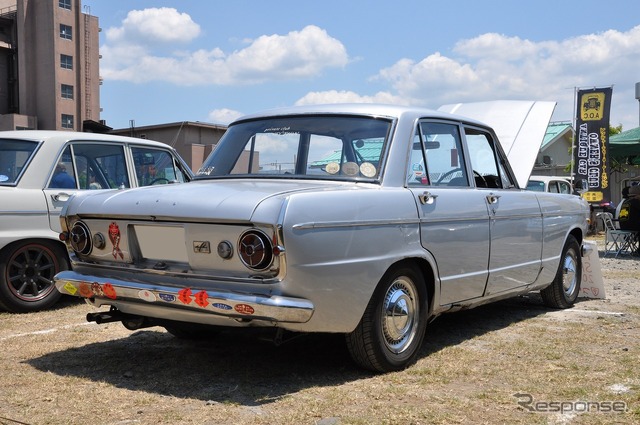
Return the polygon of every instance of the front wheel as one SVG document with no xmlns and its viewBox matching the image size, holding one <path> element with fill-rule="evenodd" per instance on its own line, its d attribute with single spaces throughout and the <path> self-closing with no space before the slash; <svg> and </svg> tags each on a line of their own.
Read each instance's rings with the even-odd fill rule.
<svg viewBox="0 0 640 425">
<path fill-rule="evenodd" d="M 427 321 L 427 293 L 422 274 L 418 268 L 412 265 L 403 265 L 391 269 L 383 276 L 367 307 L 361 320 L 355 330 L 346 336 L 347 345 L 354 361 L 364 368 L 380 372 L 401 371 L 415 360 L 423 340 Z"/>
<path fill-rule="evenodd" d="M 563 249 L 560 264 L 553 282 L 546 288 L 540 291 L 544 303 L 549 307 L 562 309 L 571 307 L 576 300 L 580 292 L 582 273 L 582 261 L 580 253 L 580 247 L 577 241 L 573 236 L 569 236 Z"/>
<path fill-rule="evenodd" d="M 9 311 L 16 313 L 22 313 L 42 310 L 50 307 L 58 301 L 61 295 L 56 289 L 52 278 L 59 272 L 69 269 L 66 252 L 58 242 L 44 241 L 21 241 L 6 247 L 0 254 L 0 305 Z"/>
</svg>

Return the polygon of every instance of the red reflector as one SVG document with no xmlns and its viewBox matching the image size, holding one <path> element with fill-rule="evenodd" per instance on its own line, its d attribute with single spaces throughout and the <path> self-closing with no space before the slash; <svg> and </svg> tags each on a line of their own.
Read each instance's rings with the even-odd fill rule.
<svg viewBox="0 0 640 425">
<path fill-rule="evenodd" d="M 68 234 L 65 232 L 63 232 L 59 234 L 59 240 L 64 242 L 68 240 Z"/>
</svg>

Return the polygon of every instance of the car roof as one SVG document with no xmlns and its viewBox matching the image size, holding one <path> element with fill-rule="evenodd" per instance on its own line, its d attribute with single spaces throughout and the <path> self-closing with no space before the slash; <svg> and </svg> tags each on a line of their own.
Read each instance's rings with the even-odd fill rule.
<svg viewBox="0 0 640 425">
<path fill-rule="evenodd" d="M 407 119 L 429 117 L 429 118 L 452 119 L 486 127 L 487 125 L 479 121 L 470 118 L 425 108 L 385 104 L 371 103 L 345 103 L 341 104 L 328 104 L 296 106 L 271 109 L 243 116 L 230 124 L 250 120 L 275 116 L 296 115 L 312 115 L 335 114 L 360 115 L 367 115 L 391 118 L 405 118 Z"/>
<path fill-rule="evenodd" d="M 113 142 L 136 144 L 159 147 L 170 148 L 170 146 L 164 143 L 152 140 L 107 134 L 66 131 L 42 130 L 21 130 L 17 131 L 0 131 L 0 139 L 14 139 L 35 141 L 61 145 L 70 141 L 90 141 Z"/>
</svg>

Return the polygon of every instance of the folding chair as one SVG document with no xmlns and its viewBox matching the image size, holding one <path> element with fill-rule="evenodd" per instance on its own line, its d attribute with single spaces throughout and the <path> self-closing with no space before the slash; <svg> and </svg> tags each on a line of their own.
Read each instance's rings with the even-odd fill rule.
<svg viewBox="0 0 640 425">
<path fill-rule="evenodd" d="M 638 232 L 617 229 L 614 224 L 612 213 L 603 212 L 598 214 L 603 221 L 605 232 L 605 257 L 609 254 L 615 254 L 615 258 L 623 254 L 634 255 L 638 248 Z"/>
</svg>

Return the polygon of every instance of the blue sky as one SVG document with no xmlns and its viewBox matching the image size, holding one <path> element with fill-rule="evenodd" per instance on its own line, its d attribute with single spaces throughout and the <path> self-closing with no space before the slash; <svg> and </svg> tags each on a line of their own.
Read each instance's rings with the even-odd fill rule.
<svg viewBox="0 0 640 425">
<path fill-rule="evenodd" d="M 509 99 L 554 101 L 558 103 L 552 120 L 572 120 L 574 105 L 574 88 L 613 86 L 611 125 L 622 124 L 625 130 L 638 127 L 639 107 L 635 95 L 635 83 L 640 81 L 640 4 L 638 0 L 582 1 L 548 0 L 525 1 L 511 0 L 385 1 L 225 0 L 83 0 L 84 10 L 100 19 L 100 61 L 102 118 L 113 128 L 128 127 L 131 119 L 139 126 L 181 121 L 200 121 L 223 125 L 242 115 L 265 109 L 298 104 L 342 102 L 376 102 L 405 104 L 434 108 L 450 103 Z"/>
</svg>

